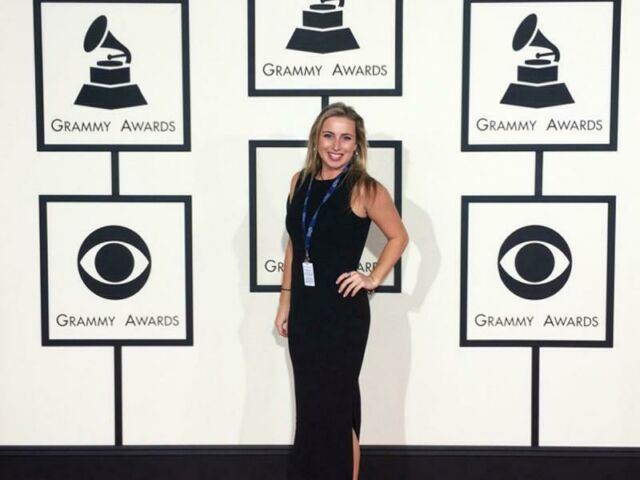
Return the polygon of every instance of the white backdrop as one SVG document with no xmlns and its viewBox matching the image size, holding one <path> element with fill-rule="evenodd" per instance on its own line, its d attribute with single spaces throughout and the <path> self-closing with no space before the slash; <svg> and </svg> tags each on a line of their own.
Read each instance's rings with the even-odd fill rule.
<svg viewBox="0 0 640 480">
<path fill-rule="evenodd" d="M 304 140 L 321 103 L 319 97 L 248 97 L 247 2 L 189 1 L 191 116 L 191 151 L 176 152 L 125 152 L 120 155 L 120 193 L 124 195 L 190 195 L 193 214 L 193 346 L 122 347 L 123 443 L 152 445 L 289 444 L 293 441 L 294 413 L 292 375 L 286 341 L 276 335 L 273 324 L 278 294 L 249 291 L 249 140 Z M 463 1 L 404 0 L 402 96 L 330 97 L 353 105 L 365 117 L 370 139 L 402 141 L 402 214 L 412 240 L 402 259 L 402 293 L 379 293 L 372 298 L 372 324 L 361 376 L 363 444 L 422 445 L 531 445 L 531 348 L 460 347 L 460 223 L 462 195 L 533 195 L 535 162 L 533 152 L 461 152 Z M 0 443 L 4 445 L 114 445 L 114 369 L 112 346 L 41 346 L 41 325 L 38 195 L 110 195 L 111 167 L 109 152 L 37 152 L 36 129 L 33 4 L 20 0 L 0 2 L 0 55 L 4 65 L 0 79 L 0 226 Z M 640 327 L 637 320 L 640 259 L 637 246 L 640 239 L 637 140 L 640 71 L 634 46 L 640 42 L 640 3 L 626 0 L 622 8 L 619 137 L 617 152 L 553 152 L 544 155 L 543 193 L 551 195 L 608 195 L 617 197 L 613 349 L 542 348 L 540 352 L 540 446 L 640 446 L 640 378 L 637 374 Z M 153 22 L 153 15 L 139 14 L 137 23 Z M 82 69 L 76 85 L 85 82 L 89 69 Z M 133 80 L 143 78 L 133 59 Z M 272 200 L 283 207 L 286 190 Z M 515 64 L 504 86 L 515 79 Z"/>
</svg>

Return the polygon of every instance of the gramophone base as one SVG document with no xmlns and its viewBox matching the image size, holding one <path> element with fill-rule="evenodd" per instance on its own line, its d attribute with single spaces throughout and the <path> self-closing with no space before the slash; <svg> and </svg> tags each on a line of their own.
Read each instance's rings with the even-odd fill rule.
<svg viewBox="0 0 640 480">
<path fill-rule="evenodd" d="M 292 50 L 296 50 L 322 54 L 348 50 L 359 49 L 359 45 L 349 28 L 344 28 L 335 30 L 321 31 L 308 30 L 303 28 L 296 28 L 286 48 Z"/>
<path fill-rule="evenodd" d="M 130 77 L 130 68 L 128 67 L 111 68 L 97 67 L 90 67 L 90 80 L 92 84 L 105 85 L 120 85 L 129 84 L 131 80 Z"/>
<path fill-rule="evenodd" d="M 517 72 L 517 80 L 520 82 L 525 82 L 531 84 L 541 84 L 553 82 L 558 82 L 558 65 L 551 65 L 539 67 L 534 67 L 527 65 L 519 65 Z"/>
<path fill-rule="evenodd" d="M 303 26 L 308 27 L 322 29 L 342 27 L 343 23 L 343 18 L 342 11 L 337 10 L 333 10 L 325 12 L 321 12 L 310 10 L 305 10 L 303 13 Z"/>
<path fill-rule="evenodd" d="M 575 103 L 567 87 L 564 83 L 559 83 L 542 86 L 536 86 L 513 83 L 511 82 L 500 103 L 510 105 L 534 108 L 542 108 L 567 104 Z"/>
<path fill-rule="evenodd" d="M 74 103 L 77 105 L 108 109 L 110 110 L 145 105 L 147 103 L 138 86 L 134 84 L 115 87 L 106 87 L 88 84 L 84 84 Z"/>
</svg>

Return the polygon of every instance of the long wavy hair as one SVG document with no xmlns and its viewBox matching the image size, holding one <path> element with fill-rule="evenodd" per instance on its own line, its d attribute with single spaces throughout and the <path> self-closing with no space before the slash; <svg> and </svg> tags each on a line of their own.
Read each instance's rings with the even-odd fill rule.
<svg viewBox="0 0 640 480">
<path fill-rule="evenodd" d="M 312 125 L 309 133 L 306 158 L 299 185 L 303 184 L 308 177 L 315 178 L 322 170 L 322 161 L 317 151 L 317 147 L 322 127 L 327 119 L 333 117 L 345 117 L 355 121 L 356 139 L 357 146 L 350 163 L 350 167 L 344 179 L 352 187 L 352 197 L 356 196 L 363 191 L 368 196 L 374 198 L 377 191 L 377 182 L 367 173 L 368 145 L 367 137 L 363 118 L 356 112 L 354 108 L 341 102 L 336 102 L 325 107 L 319 114 Z"/>
</svg>

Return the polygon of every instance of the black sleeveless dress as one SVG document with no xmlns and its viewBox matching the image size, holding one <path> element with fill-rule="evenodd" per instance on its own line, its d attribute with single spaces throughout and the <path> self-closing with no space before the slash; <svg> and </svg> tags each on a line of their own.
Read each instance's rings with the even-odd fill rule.
<svg viewBox="0 0 640 480">
<path fill-rule="evenodd" d="M 291 201 L 287 203 L 286 225 L 293 247 L 291 307 L 288 322 L 288 344 L 294 374 L 296 409 L 296 427 L 294 444 L 289 460 L 287 480 L 352 480 L 353 468 L 352 429 L 360 437 L 360 395 L 358 381 L 369 330 L 370 316 L 367 291 L 361 290 L 353 297 L 342 297 L 335 282 L 339 274 L 357 269 L 364 247 L 371 221 L 354 214 L 350 207 L 351 187 L 345 178 L 327 202 L 321 207 L 311 240 L 310 254 L 315 276 L 315 287 L 305 287 L 303 277 L 304 241 L 301 223 L 302 209 L 309 179 L 297 186 Z M 333 181 L 313 180 L 308 208 L 308 219 L 312 216 Z"/>
</svg>

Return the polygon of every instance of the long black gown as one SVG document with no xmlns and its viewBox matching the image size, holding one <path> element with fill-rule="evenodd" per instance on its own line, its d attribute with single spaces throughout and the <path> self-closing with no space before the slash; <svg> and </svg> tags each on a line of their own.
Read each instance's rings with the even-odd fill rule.
<svg viewBox="0 0 640 480">
<path fill-rule="evenodd" d="M 357 269 L 371 223 L 370 219 L 357 216 L 350 208 L 351 187 L 347 179 L 343 180 L 329 200 L 321 207 L 311 240 L 310 254 L 315 276 L 315 287 L 306 287 L 303 280 L 304 240 L 301 223 L 302 209 L 309 179 L 298 186 L 287 208 L 286 226 L 293 246 L 291 307 L 288 322 L 288 341 L 294 376 L 296 407 L 296 433 L 287 473 L 287 480 L 352 480 L 353 468 L 352 428 L 359 439 L 361 417 L 358 379 L 362 363 L 369 330 L 370 318 L 368 296 L 365 290 L 361 290 L 353 297 L 342 297 L 335 282 L 339 274 Z M 313 180 L 307 218 L 311 218 L 333 180 Z"/>
</svg>

